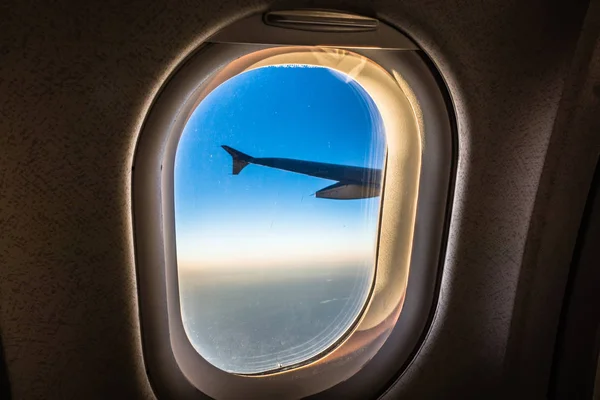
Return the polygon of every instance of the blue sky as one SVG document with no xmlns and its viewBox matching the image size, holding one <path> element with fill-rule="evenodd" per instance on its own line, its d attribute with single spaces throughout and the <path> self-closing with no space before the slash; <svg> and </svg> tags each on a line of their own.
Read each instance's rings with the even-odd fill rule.
<svg viewBox="0 0 600 400">
<path fill-rule="evenodd" d="M 339 266 L 372 263 L 376 234 L 379 199 L 343 200 L 318 199 L 310 195 L 335 182 L 250 164 L 237 177 L 231 174 L 231 158 L 220 146 L 224 144 L 256 157 L 282 157 L 382 169 L 385 156 L 385 142 L 381 119 L 372 100 L 359 85 L 342 74 L 325 68 L 291 67 L 263 67 L 243 73 L 222 84 L 201 102 L 186 125 L 177 150 L 175 165 L 175 202 L 177 245 L 179 264 L 181 268 L 221 268 L 318 266 L 326 264 Z"/>
</svg>

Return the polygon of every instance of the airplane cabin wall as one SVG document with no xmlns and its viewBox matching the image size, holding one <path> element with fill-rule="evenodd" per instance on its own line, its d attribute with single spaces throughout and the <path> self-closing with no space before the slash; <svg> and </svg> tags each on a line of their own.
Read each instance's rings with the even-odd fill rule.
<svg viewBox="0 0 600 400">
<path fill-rule="evenodd" d="M 174 68 L 209 35 L 237 18 L 266 9 L 271 3 L 262 0 L 188 1 L 62 1 L 50 2 L 16 2 L 0 5 L 0 242 L 0 328 L 13 398 L 154 398 L 143 365 L 138 321 L 131 221 L 131 170 L 137 136 L 153 98 Z M 545 394 L 553 343 L 568 264 L 593 169 L 585 177 L 597 140 L 586 132 L 571 130 L 569 104 L 593 100 L 577 97 L 578 73 L 588 77 L 584 55 L 579 70 L 576 55 L 581 53 L 580 31 L 589 5 L 584 1 L 462 1 L 379 0 L 368 1 L 286 2 L 292 6 L 307 5 L 354 10 L 375 9 L 380 18 L 405 30 L 430 54 L 450 87 L 458 119 L 459 161 L 451 228 L 438 306 L 431 330 L 417 356 L 389 395 L 410 398 L 474 398 L 506 395 L 542 398 Z M 582 173 L 571 183 L 569 173 Z M 565 188 L 575 197 L 566 199 Z M 585 128 L 590 123 L 575 119 Z"/>
</svg>

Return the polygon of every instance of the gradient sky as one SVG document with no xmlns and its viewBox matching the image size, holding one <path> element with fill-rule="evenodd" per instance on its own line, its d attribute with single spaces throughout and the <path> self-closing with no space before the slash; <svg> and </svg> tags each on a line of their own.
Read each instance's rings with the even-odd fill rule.
<svg viewBox="0 0 600 400">
<path fill-rule="evenodd" d="M 186 125 L 177 150 L 175 165 L 175 206 L 177 247 L 179 266 L 184 269 L 266 267 L 304 267 L 328 265 L 354 265 L 373 262 L 377 225 L 379 198 L 355 200 L 318 199 L 313 196 L 314 192 L 336 182 L 250 164 L 238 176 L 232 176 L 232 159 L 220 146 L 224 144 L 256 157 L 283 157 L 330 163 L 378 168 L 384 168 L 385 144 L 381 119 L 372 100 L 359 85 L 342 74 L 325 68 L 287 66 L 262 68 L 243 73 L 222 84 L 201 102 Z"/>
</svg>

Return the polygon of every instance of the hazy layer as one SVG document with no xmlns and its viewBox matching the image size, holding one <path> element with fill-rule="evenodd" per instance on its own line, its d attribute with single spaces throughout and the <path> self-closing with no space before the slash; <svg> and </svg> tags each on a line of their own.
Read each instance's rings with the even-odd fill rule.
<svg viewBox="0 0 600 400">
<path fill-rule="evenodd" d="M 306 271 L 299 273 L 302 269 L 263 272 L 259 271 L 253 274 L 247 271 L 237 274 L 230 272 L 202 274 L 192 273 L 183 274 L 181 282 L 182 313 L 187 334 L 192 344 L 201 355 L 218 367 L 231 372 L 244 373 L 255 373 L 293 364 L 316 355 L 333 343 L 350 327 L 355 317 L 360 311 L 368 292 L 370 277 L 364 274 L 368 269 L 361 267 L 345 266 L 345 268 Z"/>
</svg>

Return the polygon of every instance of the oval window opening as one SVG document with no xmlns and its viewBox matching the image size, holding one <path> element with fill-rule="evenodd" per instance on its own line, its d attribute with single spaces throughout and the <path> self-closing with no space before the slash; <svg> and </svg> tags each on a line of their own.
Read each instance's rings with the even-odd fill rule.
<svg viewBox="0 0 600 400">
<path fill-rule="evenodd" d="M 336 346 L 355 326 L 369 298 L 375 273 L 381 196 L 386 154 L 386 140 L 381 116 L 369 94 L 352 78 L 333 69 L 303 65 L 265 66 L 244 72 L 224 82 L 201 101 L 186 124 L 177 148 L 174 173 L 176 242 L 181 311 L 184 327 L 191 344 L 201 356 L 218 368 L 235 374 L 257 374 L 302 364 Z"/>
</svg>

